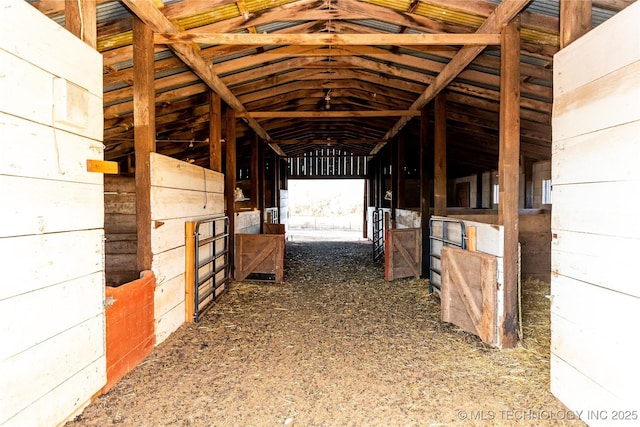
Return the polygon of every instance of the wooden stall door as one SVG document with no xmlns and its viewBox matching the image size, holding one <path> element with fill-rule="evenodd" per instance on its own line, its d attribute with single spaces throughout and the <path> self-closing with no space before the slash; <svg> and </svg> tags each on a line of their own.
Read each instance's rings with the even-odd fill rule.
<svg viewBox="0 0 640 427">
<path fill-rule="evenodd" d="M 285 240 L 284 234 L 241 234 L 236 234 L 236 280 L 241 281 L 252 273 L 273 274 L 275 277 L 274 281 L 281 284 L 284 280 L 284 262 Z"/>
<path fill-rule="evenodd" d="M 413 276 L 419 279 L 422 269 L 422 251 L 421 228 L 402 228 L 400 229 L 389 229 L 385 231 L 386 235 L 385 242 L 385 280 L 390 281 L 396 279 Z"/>
<path fill-rule="evenodd" d="M 478 252 L 474 252 L 452 247 L 444 247 L 441 252 L 441 270 L 442 274 L 441 295 L 441 304 L 442 320 L 456 325 L 469 332 L 476 334 L 486 343 L 492 345 L 497 345 L 496 326 L 497 263 L 497 259 L 495 256 Z"/>
</svg>

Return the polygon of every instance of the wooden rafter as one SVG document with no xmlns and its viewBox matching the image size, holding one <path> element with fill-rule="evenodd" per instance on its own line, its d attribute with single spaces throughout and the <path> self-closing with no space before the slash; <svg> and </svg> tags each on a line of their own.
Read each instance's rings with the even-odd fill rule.
<svg viewBox="0 0 640 427">
<path fill-rule="evenodd" d="M 159 44 L 194 43 L 229 45 L 300 45 L 315 46 L 322 45 L 341 46 L 402 45 L 425 45 L 429 46 L 442 45 L 477 45 L 481 46 L 496 45 L 500 43 L 500 35 L 487 33 L 475 34 L 451 34 L 447 33 L 431 34 L 332 34 L 326 33 L 304 34 L 283 34 L 207 33 L 199 31 L 185 31 L 176 33 L 154 34 L 154 43 Z"/>
<path fill-rule="evenodd" d="M 459 51 L 444 68 L 434 81 L 412 105 L 410 109 L 420 109 L 427 105 L 430 101 L 464 70 L 486 46 L 464 46 Z M 515 0 L 501 3 L 484 22 L 477 32 L 480 33 L 488 32 L 492 33 L 501 29 L 501 27 L 512 19 L 528 5 L 533 0 Z M 407 117 L 403 117 L 393 126 L 385 136 L 385 139 L 393 138 L 406 124 L 411 119 Z M 372 155 L 377 153 L 384 145 L 378 144 L 371 152 Z"/>
<path fill-rule="evenodd" d="M 195 47 L 190 44 L 175 44 L 170 47 L 173 52 L 196 74 L 233 109 L 237 112 L 242 113 L 246 111 L 244 106 L 219 78 L 214 70 L 204 61 Z M 122 0 L 136 15 L 142 21 L 150 27 L 155 33 L 170 33 L 179 31 L 153 3 L 146 0 Z M 268 141 L 271 139 L 264 129 L 254 120 L 250 118 L 246 118 L 248 125 L 262 138 Z M 271 145 L 273 149 L 277 151 L 277 146 Z"/>
</svg>

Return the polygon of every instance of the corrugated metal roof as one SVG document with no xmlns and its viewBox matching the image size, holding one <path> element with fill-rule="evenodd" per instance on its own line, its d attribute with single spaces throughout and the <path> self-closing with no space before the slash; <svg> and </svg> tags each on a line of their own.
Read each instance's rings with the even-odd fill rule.
<svg viewBox="0 0 640 427">
<path fill-rule="evenodd" d="M 353 22 L 358 25 L 366 27 L 377 30 L 383 32 L 391 33 L 395 34 L 400 32 L 402 27 L 400 26 L 389 23 L 371 19 L 364 20 L 358 20 L 357 22 L 353 21 L 347 21 L 349 22 Z"/>
<path fill-rule="evenodd" d="M 408 11 L 411 5 L 411 0 L 364 0 L 365 2 L 401 11 Z"/>
</svg>

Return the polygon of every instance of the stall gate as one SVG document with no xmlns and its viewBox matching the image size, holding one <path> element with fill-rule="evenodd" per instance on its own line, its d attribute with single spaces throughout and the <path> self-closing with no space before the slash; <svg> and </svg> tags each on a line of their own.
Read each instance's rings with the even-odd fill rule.
<svg viewBox="0 0 640 427">
<path fill-rule="evenodd" d="M 440 293 L 442 281 L 441 274 L 441 250 L 443 247 L 450 246 L 466 249 L 466 231 L 464 221 L 449 218 L 439 217 L 431 217 L 429 221 L 429 289 L 430 293 L 436 292 Z"/>
<path fill-rule="evenodd" d="M 216 299 L 229 288 L 229 220 L 226 216 L 186 222 L 185 273 L 186 296 L 185 300 L 186 312 L 186 321 L 197 323 L 204 312 L 212 306 Z"/>
<path fill-rule="evenodd" d="M 383 209 L 375 209 L 373 212 L 373 260 L 376 261 L 383 259 L 384 255 L 384 235 L 385 213 Z"/>
</svg>

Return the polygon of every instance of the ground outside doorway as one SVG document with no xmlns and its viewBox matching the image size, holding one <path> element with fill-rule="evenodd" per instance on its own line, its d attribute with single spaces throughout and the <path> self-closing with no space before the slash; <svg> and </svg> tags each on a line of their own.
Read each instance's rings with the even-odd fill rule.
<svg viewBox="0 0 640 427">
<path fill-rule="evenodd" d="M 428 294 L 427 280 L 405 279 L 385 283 L 382 264 L 373 263 L 371 243 L 309 240 L 287 241 L 285 283 L 236 282 L 198 324 L 185 324 L 154 350 L 144 362 L 121 380 L 109 393 L 98 398 L 67 427 L 120 425 L 133 426 L 337 426 L 584 425 L 549 392 L 549 317 L 548 284 L 527 280 L 523 290 L 524 340 L 513 350 L 496 350 L 485 345 L 477 338 L 441 321 L 439 301 Z"/>
</svg>

